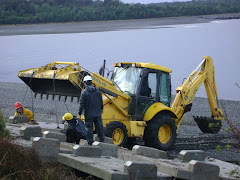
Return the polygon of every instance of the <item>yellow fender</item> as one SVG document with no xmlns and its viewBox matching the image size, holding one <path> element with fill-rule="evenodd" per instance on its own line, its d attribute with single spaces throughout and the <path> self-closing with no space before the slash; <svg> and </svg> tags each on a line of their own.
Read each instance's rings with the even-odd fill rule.
<svg viewBox="0 0 240 180">
<path fill-rule="evenodd" d="M 143 119 L 144 121 L 148 121 L 152 119 L 156 114 L 162 111 L 168 111 L 173 118 L 177 118 L 177 117 L 174 111 L 173 110 L 162 103 L 158 102 L 159 103 L 156 103 L 150 106 L 145 114 Z"/>
</svg>

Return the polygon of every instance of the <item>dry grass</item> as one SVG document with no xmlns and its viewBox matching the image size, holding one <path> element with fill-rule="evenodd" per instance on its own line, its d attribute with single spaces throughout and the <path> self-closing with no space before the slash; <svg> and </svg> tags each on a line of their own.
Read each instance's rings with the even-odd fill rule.
<svg viewBox="0 0 240 180">
<path fill-rule="evenodd" d="M 0 139 L 0 179 L 32 179 L 36 180 L 40 179 L 49 180 L 57 180 L 61 179 L 72 180 L 77 179 L 76 175 L 72 172 L 71 168 L 68 167 L 56 162 L 52 163 L 46 163 L 42 162 L 35 151 L 31 148 L 25 148 L 19 145 L 11 143 L 10 139 Z"/>
</svg>

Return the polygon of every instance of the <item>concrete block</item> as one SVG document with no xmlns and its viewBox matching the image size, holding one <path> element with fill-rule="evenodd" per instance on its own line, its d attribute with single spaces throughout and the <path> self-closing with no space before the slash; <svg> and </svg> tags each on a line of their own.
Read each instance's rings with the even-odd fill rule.
<svg viewBox="0 0 240 180">
<path fill-rule="evenodd" d="M 105 135 L 105 138 L 104 143 L 113 144 L 113 142 L 112 138 L 106 137 Z M 100 141 L 99 137 L 95 134 L 94 135 L 94 140 L 100 142 Z"/>
<path fill-rule="evenodd" d="M 10 116 L 8 122 L 10 124 L 26 123 L 28 122 L 28 120 L 27 116 L 23 114 L 24 115 L 18 116 L 14 117 L 16 116 Z"/>
<path fill-rule="evenodd" d="M 72 154 L 72 150 L 60 148 L 60 149 L 59 153 Z"/>
<path fill-rule="evenodd" d="M 164 151 L 153 148 L 143 146 L 135 145 L 134 147 L 133 145 L 132 151 L 134 154 L 139 155 L 150 157 L 155 158 L 160 158 L 167 159 L 167 153 Z"/>
<path fill-rule="evenodd" d="M 207 156 L 204 151 L 200 150 L 182 150 L 179 154 L 179 160 L 187 161 L 188 162 L 192 160 L 204 161 Z"/>
<path fill-rule="evenodd" d="M 64 129 L 66 130 L 68 127 L 68 123 L 66 121 L 64 124 Z"/>
<path fill-rule="evenodd" d="M 24 126 L 20 128 L 20 135 L 23 135 L 23 138 L 26 140 L 30 140 L 31 136 L 34 137 L 42 137 L 41 128 L 40 126 L 30 126 L 26 127 Z"/>
<path fill-rule="evenodd" d="M 173 179 L 172 176 L 159 172 L 157 172 L 157 176 L 156 180 L 172 180 Z"/>
<path fill-rule="evenodd" d="M 145 156 L 135 155 L 131 155 L 133 154 L 128 152 L 120 150 L 119 148 L 118 157 L 119 158 L 120 158 L 123 160 L 135 161 L 139 162 L 148 162 L 156 165 L 159 172 L 170 175 L 171 176 L 182 179 L 189 179 L 191 178 L 193 173 L 192 172 L 188 170 L 188 163 L 183 163 L 176 159 L 172 160 L 168 159 L 158 159 L 150 158 Z"/>
<path fill-rule="evenodd" d="M 45 161 L 57 161 L 57 156 L 60 151 L 60 144 L 59 140 L 47 138 L 36 137 L 32 139 L 34 140 L 33 141 L 32 146 L 36 151 L 41 158 Z"/>
<path fill-rule="evenodd" d="M 76 156 L 69 154 L 63 154 L 59 153 L 58 156 L 58 162 L 79 170 L 88 174 L 90 174 L 104 180 L 128 180 L 133 179 L 129 177 L 128 173 L 124 173 L 124 161 L 113 157 L 105 157 L 103 156 L 98 158 L 90 157 L 92 158 L 80 156 Z"/>
<path fill-rule="evenodd" d="M 103 150 L 99 147 L 95 146 L 90 146 L 86 145 L 86 146 L 75 145 L 73 148 L 73 154 L 76 156 L 94 157 L 101 157 L 102 151 Z"/>
<path fill-rule="evenodd" d="M 66 142 L 66 135 L 62 133 L 55 132 L 49 131 L 44 131 L 43 136 L 41 137 L 46 138 L 58 139 L 60 142 Z"/>
<path fill-rule="evenodd" d="M 124 165 L 124 172 L 130 174 L 128 175 L 132 178 L 130 179 L 156 179 L 157 177 L 157 166 L 155 164 L 151 163 L 141 162 L 137 162 L 127 161 Z"/>
<path fill-rule="evenodd" d="M 16 124 L 15 117 L 16 116 L 10 116 L 8 120 L 8 123 L 11 124 Z"/>
<path fill-rule="evenodd" d="M 84 145 L 82 146 L 88 145 L 88 144 L 87 140 L 84 139 L 80 139 L 79 145 Z"/>
<path fill-rule="evenodd" d="M 95 146 L 97 146 L 101 148 L 102 150 L 102 156 L 109 156 L 117 158 L 118 154 L 118 146 L 117 146 L 113 144 L 111 144 L 100 142 L 95 141 L 92 145 Z"/>
<path fill-rule="evenodd" d="M 220 169 L 218 165 L 211 164 L 207 162 L 192 160 L 189 163 L 188 170 L 192 171 L 193 175 L 191 179 L 198 180 L 203 180 L 201 179 L 208 180 L 217 179 L 219 177 Z"/>
<path fill-rule="evenodd" d="M 73 148 L 73 147 L 77 144 L 65 142 L 60 142 L 60 148 L 71 150 L 71 153 Z"/>
</svg>

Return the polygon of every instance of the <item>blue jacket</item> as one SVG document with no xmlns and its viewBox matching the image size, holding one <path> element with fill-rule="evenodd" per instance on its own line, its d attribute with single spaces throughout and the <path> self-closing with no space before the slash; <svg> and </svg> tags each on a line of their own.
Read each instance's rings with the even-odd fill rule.
<svg viewBox="0 0 240 180">
<path fill-rule="evenodd" d="M 102 96 L 100 90 L 95 87 L 91 85 L 89 85 L 82 91 L 80 101 L 79 115 L 81 115 L 83 110 L 84 110 L 84 113 L 85 119 L 88 119 L 96 117 L 101 117 L 101 115 L 103 107 L 103 103 Z"/>
<path fill-rule="evenodd" d="M 68 121 L 68 129 L 75 130 L 83 136 L 86 136 L 86 131 L 84 123 L 79 119 L 76 117 L 74 115 L 72 120 L 68 120 L 67 123 Z"/>
</svg>

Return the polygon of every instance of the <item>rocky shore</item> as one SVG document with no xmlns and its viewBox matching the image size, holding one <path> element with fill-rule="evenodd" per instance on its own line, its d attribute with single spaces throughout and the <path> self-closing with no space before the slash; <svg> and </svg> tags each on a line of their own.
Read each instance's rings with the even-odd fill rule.
<svg viewBox="0 0 240 180">
<path fill-rule="evenodd" d="M 191 111 L 185 115 L 184 119 L 179 129 L 175 147 L 170 153 L 174 158 L 181 149 L 201 149 L 206 150 L 211 156 L 219 157 L 221 154 L 222 160 L 233 161 L 240 161 L 240 148 L 236 147 L 235 151 L 239 151 L 233 153 L 225 152 L 225 153 L 216 151 L 216 146 L 219 145 L 225 146 L 227 144 L 236 142 L 233 135 L 227 132 L 228 127 L 229 127 L 225 120 L 222 123 L 222 128 L 218 134 L 203 134 L 194 121 L 193 116 L 206 116 L 210 118 L 211 114 L 207 98 L 196 97 L 193 102 L 193 106 Z M 31 98 L 35 96 L 26 85 L 22 83 L 6 82 L 0 82 L 0 106 L 6 118 L 14 114 L 14 103 L 18 101 L 23 103 L 24 107 L 26 107 L 34 111 L 35 119 L 38 121 L 49 123 L 57 123 L 57 121 L 61 122 L 62 117 L 64 113 L 69 112 L 68 111 L 75 115 L 78 113 L 79 104 L 76 98 L 71 103 L 70 97 L 65 104 L 62 98 L 60 102 L 57 100 L 53 101 L 50 95 L 48 101 L 45 96 L 41 100 L 39 95 L 35 98 Z M 223 100 L 219 99 L 220 107 L 226 110 L 224 113 L 233 124 L 238 128 L 240 128 L 239 124 L 240 108 L 240 101 Z"/>
</svg>

